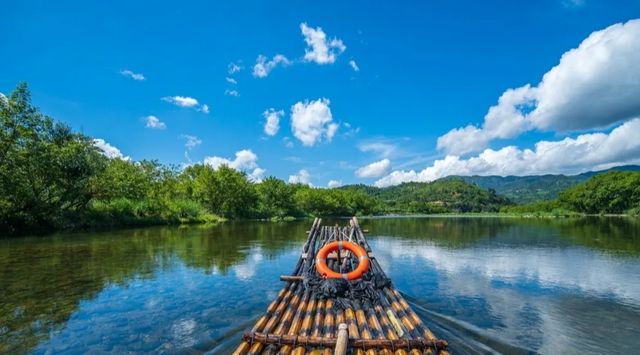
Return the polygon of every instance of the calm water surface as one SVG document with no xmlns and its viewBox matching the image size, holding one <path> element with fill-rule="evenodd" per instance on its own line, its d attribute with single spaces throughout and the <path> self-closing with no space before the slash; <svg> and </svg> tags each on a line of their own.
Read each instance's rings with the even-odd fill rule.
<svg viewBox="0 0 640 355">
<path fill-rule="evenodd" d="M 0 353 L 59 353 L 106 352 L 227 353 L 238 343 L 241 333 L 250 327 L 282 286 L 277 277 L 292 271 L 310 222 L 278 223 L 261 222 L 228 223 L 206 227 L 162 227 L 110 232 L 56 235 L 48 237 L 0 240 Z M 449 340 L 454 353 L 561 353 L 637 353 L 640 343 L 640 221 L 622 218 L 593 218 L 562 220 L 475 218 L 385 218 L 361 220 L 362 227 L 370 230 L 369 241 L 382 266 L 417 311 L 438 336 Z"/>
</svg>

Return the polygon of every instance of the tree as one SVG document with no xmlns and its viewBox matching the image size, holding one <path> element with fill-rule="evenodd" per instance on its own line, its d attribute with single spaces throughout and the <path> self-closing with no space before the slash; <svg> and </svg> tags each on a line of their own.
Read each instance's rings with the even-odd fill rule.
<svg viewBox="0 0 640 355">
<path fill-rule="evenodd" d="M 186 179 L 192 181 L 192 187 L 188 187 L 192 192 L 193 196 L 212 212 L 229 218 L 244 217 L 248 217 L 255 210 L 257 201 L 257 195 L 254 186 L 247 178 L 245 173 L 236 170 L 224 165 L 215 170 L 207 165 L 201 165 L 199 164 L 185 169 Z"/>
<path fill-rule="evenodd" d="M 260 214 L 265 217 L 283 217 L 296 215 L 295 202 L 293 196 L 292 188 L 283 181 L 272 176 L 270 176 L 255 186 L 259 197 L 259 206 Z"/>
<path fill-rule="evenodd" d="M 118 158 L 114 158 L 109 161 L 105 170 L 100 174 L 96 176 L 94 184 L 94 198 L 101 200 L 111 200 L 119 198 L 124 198 L 132 200 L 138 200 L 143 199 L 149 195 L 152 189 L 153 176 L 155 167 L 152 162 L 141 162 L 137 163 Z"/>
<path fill-rule="evenodd" d="M 26 84 L 22 82 L 8 98 L 0 97 L 0 230 L 11 232 L 20 229 L 45 229 L 63 223 L 63 217 L 69 213 L 84 209 L 91 199 L 91 178 L 103 169 L 106 160 L 93 145 L 92 140 L 85 136 L 71 131 L 68 126 L 55 122 L 49 117 L 42 114 L 31 103 L 31 96 Z"/>
<path fill-rule="evenodd" d="M 640 207 L 640 172 L 610 171 L 593 177 L 584 183 L 575 186 L 561 193 L 559 198 L 560 202 L 579 212 L 590 213 L 624 213 L 632 209 Z"/>
</svg>

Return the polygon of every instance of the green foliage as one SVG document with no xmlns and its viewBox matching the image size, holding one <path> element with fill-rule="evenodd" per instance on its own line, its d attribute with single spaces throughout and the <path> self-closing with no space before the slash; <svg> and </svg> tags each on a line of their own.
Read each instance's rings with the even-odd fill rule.
<svg viewBox="0 0 640 355">
<path fill-rule="evenodd" d="M 255 186 L 259 197 L 259 203 L 258 212 L 261 217 L 269 217 L 282 218 L 296 216 L 302 214 L 297 209 L 294 199 L 294 189 L 283 181 L 274 177 L 268 177 Z"/>
<path fill-rule="evenodd" d="M 106 159 L 99 154 L 88 137 L 73 132 L 66 126 L 40 113 L 31 103 L 30 94 L 25 84 L 20 84 L 6 100 L 0 98 L 0 231 L 13 232 L 24 229 L 50 229 L 60 225 L 65 217 L 85 208 L 91 199 L 91 179 L 103 169 Z"/>
<path fill-rule="evenodd" d="M 474 185 L 469 184 L 460 179 L 442 179 L 429 183 L 419 183 L 413 182 L 385 188 L 373 188 L 360 185 L 350 186 L 343 188 L 352 191 L 366 191 L 371 195 L 380 199 L 385 203 L 387 212 L 400 213 L 424 213 L 429 214 L 433 213 L 466 212 L 497 212 L 501 206 L 509 204 L 508 199 L 500 196 L 493 190 L 486 190 Z"/>
<path fill-rule="evenodd" d="M 562 191 L 586 181 L 593 176 L 602 173 L 613 170 L 620 171 L 640 171 L 640 166 L 630 165 L 625 166 L 618 166 L 608 170 L 593 172 L 589 172 L 577 175 L 553 175 L 549 174 L 545 175 L 519 176 L 460 176 L 454 178 L 459 178 L 471 184 L 475 184 L 485 189 L 494 189 L 499 194 L 508 198 L 515 203 L 520 204 L 530 204 L 543 201 L 547 201 L 556 199 Z"/>
<path fill-rule="evenodd" d="M 364 215 L 375 214 L 381 212 L 380 204 L 378 200 L 360 191 L 340 189 L 326 189 L 314 188 L 304 185 L 296 185 L 295 200 L 301 210 L 308 214 L 315 216 L 337 216 Z"/>
<path fill-rule="evenodd" d="M 183 183 L 192 186 L 186 186 L 185 190 L 191 192 L 191 197 L 202 203 L 210 212 L 230 218 L 250 217 L 252 214 L 257 202 L 257 194 L 254 186 L 247 178 L 245 173 L 236 170 L 224 165 L 215 170 L 209 166 L 198 164 L 185 169 L 186 178 L 183 179 Z"/>
<path fill-rule="evenodd" d="M 559 202 L 577 211 L 590 214 L 607 213 L 617 214 L 624 213 L 630 210 L 637 211 L 640 206 L 640 172 L 611 171 L 606 173 L 600 174 L 595 176 L 586 182 L 569 189 L 560 194 Z"/>
<path fill-rule="evenodd" d="M 557 200 L 552 200 L 550 201 L 544 201 L 530 204 L 505 206 L 500 209 L 500 213 L 511 214 L 540 217 L 570 217 L 580 215 L 577 212 L 572 210 Z"/>
</svg>

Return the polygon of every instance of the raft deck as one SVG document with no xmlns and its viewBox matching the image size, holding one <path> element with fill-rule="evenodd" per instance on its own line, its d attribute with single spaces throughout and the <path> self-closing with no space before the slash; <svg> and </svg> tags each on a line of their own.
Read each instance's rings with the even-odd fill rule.
<svg viewBox="0 0 640 355">
<path fill-rule="evenodd" d="M 446 341 L 437 339 L 416 314 L 386 276 L 375 257 L 355 216 L 347 227 L 323 226 L 320 219 L 316 218 L 310 230 L 300 258 L 292 275 L 280 277 L 286 284 L 251 330 L 243 335 L 243 340 L 233 354 L 334 354 L 352 353 L 357 354 L 448 354 Z M 333 241 L 350 241 L 358 244 L 366 250 L 370 259 L 370 268 L 361 281 L 349 281 L 347 294 L 334 294 L 336 290 L 332 284 L 321 281 L 315 269 L 315 253 L 327 243 Z M 339 255 L 335 252 L 329 255 L 327 263 L 331 269 L 342 272 L 352 270 L 359 263 L 352 253 L 344 250 Z"/>
</svg>

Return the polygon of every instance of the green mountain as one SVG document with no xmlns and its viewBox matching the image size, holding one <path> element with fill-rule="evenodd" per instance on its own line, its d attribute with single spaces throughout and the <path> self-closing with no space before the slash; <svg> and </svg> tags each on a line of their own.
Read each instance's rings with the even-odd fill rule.
<svg viewBox="0 0 640 355">
<path fill-rule="evenodd" d="M 593 176 L 610 171 L 640 171 L 640 166 L 636 165 L 625 165 L 599 171 L 592 171 L 576 175 L 549 175 L 515 176 L 452 176 L 444 179 L 454 178 L 463 180 L 471 184 L 474 184 L 486 189 L 493 189 L 499 194 L 508 198 L 515 203 L 520 204 L 532 203 L 554 199 L 558 197 L 559 193 L 578 184 L 586 181 Z"/>
<path fill-rule="evenodd" d="M 615 214 L 626 213 L 637 215 L 640 213 L 640 172 L 636 171 L 611 171 L 594 176 L 585 182 L 572 187 L 560 193 L 559 199 L 559 203 L 571 209 L 579 212 L 592 214 L 607 213 L 611 213 Z"/>
<path fill-rule="evenodd" d="M 553 175 L 515 176 L 451 176 L 427 183 L 421 182 L 413 182 L 382 188 L 361 184 L 344 186 L 340 189 L 359 191 L 376 198 L 382 202 L 387 212 L 406 212 L 427 213 L 450 212 L 486 212 L 497 211 L 500 207 L 511 203 L 526 204 L 556 199 L 561 192 L 588 180 L 593 176 L 612 171 L 640 171 L 640 166 L 634 165 L 627 165 L 600 171 L 593 171 L 575 175 Z"/>
</svg>

